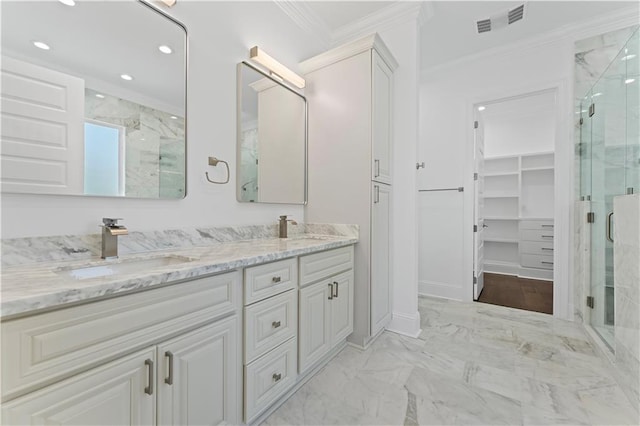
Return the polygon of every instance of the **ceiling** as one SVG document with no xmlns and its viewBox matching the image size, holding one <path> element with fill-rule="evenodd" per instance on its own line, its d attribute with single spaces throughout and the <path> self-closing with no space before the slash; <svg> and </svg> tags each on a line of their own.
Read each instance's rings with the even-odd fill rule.
<svg viewBox="0 0 640 426">
<path fill-rule="evenodd" d="M 488 49 L 494 48 L 529 38 L 573 24 L 592 19 L 622 8 L 629 8 L 638 3 L 631 1 L 604 1 L 430 1 L 428 6 L 432 13 L 422 28 L 421 46 L 422 68 L 428 68 Z M 333 33 L 350 25 L 360 19 L 376 14 L 383 15 L 386 8 L 400 2 L 380 1 L 304 1 L 306 12 L 323 21 Z M 494 14 L 510 9 L 525 3 L 524 19 L 503 29 L 477 35 L 475 24 L 477 20 L 488 18 Z"/>
</svg>

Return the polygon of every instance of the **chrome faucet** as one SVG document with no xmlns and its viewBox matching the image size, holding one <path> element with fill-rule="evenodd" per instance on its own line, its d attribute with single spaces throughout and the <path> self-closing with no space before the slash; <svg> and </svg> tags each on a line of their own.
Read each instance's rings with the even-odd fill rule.
<svg viewBox="0 0 640 426">
<path fill-rule="evenodd" d="M 126 227 L 117 224 L 117 220 L 123 220 L 120 218 L 103 218 L 102 232 L 102 250 L 101 259 L 110 259 L 118 257 L 118 242 L 117 237 L 120 235 L 127 235 L 128 231 Z"/>
<path fill-rule="evenodd" d="M 290 222 L 295 225 L 298 223 L 295 220 L 287 219 L 287 215 L 282 215 L 280 216 L 279 217 L 279 238 L 287 238 L 288 230 L 288 222 Z"/>
</svg>

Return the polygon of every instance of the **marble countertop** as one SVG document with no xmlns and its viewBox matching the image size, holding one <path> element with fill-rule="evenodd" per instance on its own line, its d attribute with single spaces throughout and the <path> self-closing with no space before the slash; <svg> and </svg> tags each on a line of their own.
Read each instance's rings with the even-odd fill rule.
<svg viewBox="0 0 640 426">
<path fill-rule="evenodd" d="M 101 297 L 148 288 L 162 284 L 245 267 L 277 260 L 355 244 L 359 239 L 348 236 L 322 235 L 304 234 L 296 237 L 285 239 L 276 238 L 234 241 L 209 246 L 156 251 L 143 254 L 125 255 L 114 261 L 97 259 L 59 262 L 41 262 L 33 264 L 10 266 L 2 269 L 2 278 L 0 308 L 0 318 L 5 319 L 35 313 L 41 310 L 61 307 L 67 304 L 94 300 Z M 131 262 L 169 256 L 178 263 L 137 269 L 101 277 L 81 279 L 74 278 L 67 272 L 72 269 Z"/>
</svg>

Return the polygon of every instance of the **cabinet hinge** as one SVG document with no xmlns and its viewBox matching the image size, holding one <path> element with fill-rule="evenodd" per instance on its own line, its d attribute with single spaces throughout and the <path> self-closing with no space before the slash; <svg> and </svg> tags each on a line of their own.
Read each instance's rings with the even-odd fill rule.
<svg viewBox="0 0 640 426">
<path fill-rule="evenodd" d="M 589 107 L 589 117 L 592 117 L 595 113 L 595 104 L 592 103 Z"/>
<path fill-rule="evenodd" d="M 474 181 L 477 181 L 478 179 L 478 175 L 479 177 L 478 173 L 474 173 Z"/>
<path fill-rule="evenodd" d="M 480 126 L 479 125 L 478 121 L 474 121 L 474 129 L 476 129 Z"/>
<path fill-rule="evenodd" d="M 587 215 L 587 223 L 595 223 L 595 213 L 593 212 L 588 212 Z"/>
<path fill-rule="evenodd" d="M 475 225 L 473 227 L 473 232 L 478 232 L 478 227 L 479 226 Z"/>
<path fill-rule="evenodd" d="M 581 117 L 579 121 L 579 124 L 582 125 L 584 124 L 584 119 Z"/>
<path fill-rule="evenodd" d="M 587 296 L 586 301 L 587 306 L 592 309 L 594 308 L 594 297 L 590 296 Z"/>
<path fill-rule="evenodd" d="M 474 274 L 473 279 L 473 284 L 477 284 L 477 278 Z"/>
</svg>

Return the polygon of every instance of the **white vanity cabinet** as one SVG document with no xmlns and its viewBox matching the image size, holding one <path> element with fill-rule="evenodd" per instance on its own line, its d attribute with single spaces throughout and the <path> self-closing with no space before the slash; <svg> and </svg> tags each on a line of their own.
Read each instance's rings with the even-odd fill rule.
<svg viewBox="0 0 640 426">
<path fill-rule="evenodd" d="M 355 314 L 354 331 L 349 341 L 364 348 L 391 320 L 391 293 L 389 247 L 383 245 L 389 242 L 391 205 L 385 197 L 390 193 L 392 182 L 393 122 L 393 71 L 398 65 L 388 48 L 376 33 L 316 56 L 299 64 L 307 83 L 307 99 L 309 107 L 308 130 L 308 202 L 305 208 L 305 219 L 311 222 L 346 223 L 359 225 L 360 241 L 355 250 Z M 386 208 L 386 217 L 375 212 Z"/>
<path fill-rule="evenodd" d="M 238 423 L 241 378 L 239 341 L 240 273 L 235 271 L 155 289 L 8 321 L 2 323 L 2 424 L 119 424 L 172 424 L 176 425 Z"/>
<path fill-rule="evenodd" d="M 342 249 L 338 249 L 300 257 L 301 271 L 310 271 L 306 276 L 301 273 L 301 282 L 307 283 L 310 276 L 318 280 L 300 289 L 299 344 L 299 373 L 304 374 L 314 367 L 319 361 L 337 345 L 344 341 L 353 331 L 354 312 L 353 253 L 353 247 L 347 247 Z"/>
</svg>

